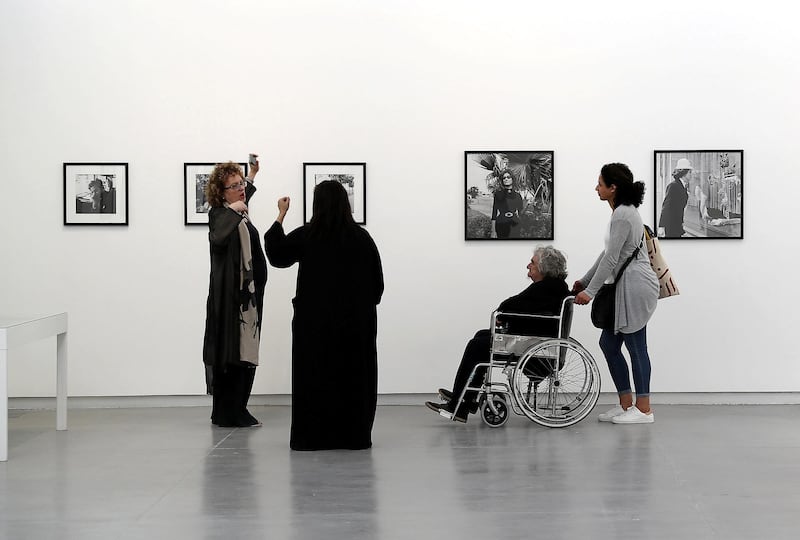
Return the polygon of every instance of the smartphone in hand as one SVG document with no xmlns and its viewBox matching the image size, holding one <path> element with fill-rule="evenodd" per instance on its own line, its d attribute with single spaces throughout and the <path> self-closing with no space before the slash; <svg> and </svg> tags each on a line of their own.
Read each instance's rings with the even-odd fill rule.
<svg viewBox="0 0 800 540">
<path fill-rule="evenodd" d="M 251 166 L 255 166 L 256 165 L 258 156 L 255 154 L 251 154 L 253 153 L 249 154 L 249 163 Z"/>
</svg>

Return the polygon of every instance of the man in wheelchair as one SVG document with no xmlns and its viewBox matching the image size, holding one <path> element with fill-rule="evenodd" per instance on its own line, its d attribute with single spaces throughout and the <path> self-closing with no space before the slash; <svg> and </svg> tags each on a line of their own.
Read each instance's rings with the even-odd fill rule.
<svg viewBox="0 0 800 540">
<path fill-rule="evenodd" d="M 569 288 L 565 280 L 567 276 L 566 259 L 563 254 L 552 246 L 536 247 L 528 266 L 528 277 L 534 282 L 520 293 L 503 301 L 496 310 L 511 313 L 549 315 L 559 315 L 563 299 L 569 295 Z M 451 391 L 444 388 L 439 389 L 439 395 L 444 403 L 425 402 L 428 408 L 447 418 L 465 422 L 469 413 L 478 411 L 477 392 L 469 390 L 464 397 L 464 403 L 458 406 L 459 400 L 473 370 L 479 363 L 488 363 L 491 349 L 491 332 L 488 328 L 478 331 L 466 346 Z M 504 333 L 555 337 L 558 332 L 558 321 L 516 318 L 507 320 L 498 319 L 498 324 L 502 325 Z M 485 376 L 486 368 L 479 368 L 470 384 L 471 387 L 480 386 Z M 543 378 L 546 373 L 540 374 Z"/>
</svg>

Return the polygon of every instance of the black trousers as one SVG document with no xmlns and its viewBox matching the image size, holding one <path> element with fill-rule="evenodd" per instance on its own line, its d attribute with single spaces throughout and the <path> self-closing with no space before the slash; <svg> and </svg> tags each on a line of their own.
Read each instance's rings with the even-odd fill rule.
<svg viewBox="0 0 800 540">
<path fill-rule="evenodd" d="M 510 235 L 512 226 L 511 222 L 505 222 L 495 221 L 495 229 L 497 238 L 508 238 Z"/>
<path fill-rule="evenodd" d="M 255 366 L 228 365 L 224 370 L 215 368 L 213 374 L 212 403 L 213 403 L 211 419 L 213 424 L 223 427 L 246 427 L 259 423 L 248 411 L 247 406 L 255 376 Z"/>
<path fill-rule="evenodd" d="M 475 366 L 481 363 L 488 363 L 491 345 L 491 333 L 489 329 L 484 329 L 478 331 L 472 339 L 467 343 L 453 383 L 453 400 L 447 403 L 447 408 L 451 412 L 455 411 L 458 416 L 464 417 L 478 406 L 476 402 L 477 392 L 473 391 L 466 392 L 465 403 L 456 412 L 455 408 L 461 393 L 466 385 Z M 486 368 L 478 368 L 470 386 L 478 386 L 485 380 Z"/>
</svg>

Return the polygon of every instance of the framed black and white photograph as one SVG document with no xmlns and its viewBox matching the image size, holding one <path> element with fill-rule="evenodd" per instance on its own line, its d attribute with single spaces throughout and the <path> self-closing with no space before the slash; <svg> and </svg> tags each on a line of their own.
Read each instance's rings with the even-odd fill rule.
<svg viewBox="0 0 800 540">
<path fill-rule="evenodd" d="M 552 240 L 554 236 L 554 151 L 465 151 L 465 240 Z"/>
<path fill-rule="evenodd" d="M 128 225 L 128 163 L 63 163 L 64 189 L 64 225 Z"/>
<path fill-rule="evenodd" d="M 209 177 L 216 163 L 184 163 L 184 205 L 185 225 L 207 225 L 209 207 L 205 193 L 205 188 L 208 182 Z M 249 168 L 248 163 L 238 163 L 242 169 L 244 176 L 248 176 Z"/>
<path fill-rule="evenodd" d="M 303 163 L 304 191 L 304 223 L 309 223 L 313 214 L 313 194 L 315 186 L 321 182 L 331 180 L 340 182 L 347 192 L 354 221 L 361 225 L 366 225 L 366 163 Z"/>
<path fill-rule="evenodd" d="M 654 155 L 655 183 L 654 222 L 658 237 L 664 239 L 743 239 L 743 150 L 655 150 Z"/>
</svg>

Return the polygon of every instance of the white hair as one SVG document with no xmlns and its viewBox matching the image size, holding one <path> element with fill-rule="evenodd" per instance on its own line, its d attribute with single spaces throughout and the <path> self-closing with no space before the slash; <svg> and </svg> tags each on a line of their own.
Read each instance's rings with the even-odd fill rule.
<svg viewBox="0 0 800 540">
<path fill-rule="evenodd" d="M 561 279 L 565 279 L 568 275 L 565 255 L 560 251 L 551 245 L 537 247 L 534 251 L 534 256 L 538 256 L 538 271 L 545 277 L 551 277 Z"/>
</svg>

